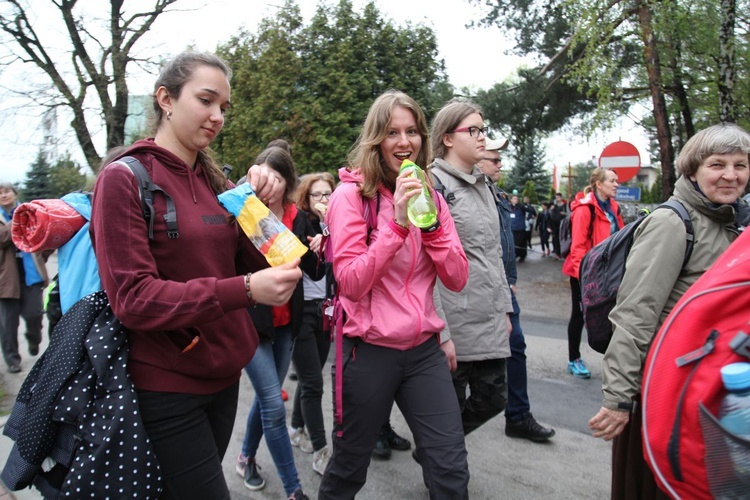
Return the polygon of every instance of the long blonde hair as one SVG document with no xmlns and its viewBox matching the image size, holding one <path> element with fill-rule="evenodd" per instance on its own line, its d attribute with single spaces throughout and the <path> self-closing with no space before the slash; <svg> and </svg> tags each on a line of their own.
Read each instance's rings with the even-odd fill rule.
<svg viewBox="0 0 750 500">
<path fill-rule="evenodd" d="M 386 137 L 394 108 L 401 107 L 411 111 L 414 116 L 422 141 L 422 145 L 415 163 L 424 168 L 431 160 L 427 123 L 424 113 L 416 101 L 403 92 L 391 89 L 380 95 L 372 104 L 363 125 L 362 131 L 352 148 L 348 156 L 348 166 L 359 169 L 364 180 L 360 188 L 363 197 L 372 198 L 375 194 L 379 185 L 384 184 L 391 189 L 395 189 L 395 177 L 386 164 L 380 152 L 380 145 Z"/>
</svg>

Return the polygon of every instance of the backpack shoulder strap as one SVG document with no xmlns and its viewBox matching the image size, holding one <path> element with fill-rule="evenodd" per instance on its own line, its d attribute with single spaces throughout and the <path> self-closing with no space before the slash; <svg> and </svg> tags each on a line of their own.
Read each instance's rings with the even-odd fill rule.
<svg viewBox="0 0 750 500">
<path fill-rule="evenodd" d="M 429 173 L 433 180 L 433 186 L 436 191 L 440 193 L 449 205 L 452 205 L 455 200 L 455 193 L 444 185 L 440 179 L 435 173 L 434 168 L 430 168 Z"/>
<path fill-rule="evenodd" d="M 689 214 L 683 204 L 679 201 L 675 199 L 669 199 L 656 208 L 668 208 L 675 212 L 680 217 L 684 224 L 686 231 L 686 238 L 687 242 L 685 252 L 681 273 L 686 272 L 686 267 L 691 256 L 694 244 L 694 228 Z"/>
<path fill-rule="evenodd" d="M 144 218 L 148 223 L 148 232 L 149 240 L 153 240 L 154 209 L 153 202 L 153 198 L 154 192 L 159 191 L 166 197 L 167 205 L 167 212 L 164 216 L 167 226 L 167 234 L 170 239 L 175 239 L 179 237 L 175 204 L 171 196 L 159 186 L 153 183 L 151 178 L 148 172 L 139 160 L 128 155 L 117 160 L 128 166 L 134 174 L 138 182 L 140 190 L 143 214 Z"/>
</svg>

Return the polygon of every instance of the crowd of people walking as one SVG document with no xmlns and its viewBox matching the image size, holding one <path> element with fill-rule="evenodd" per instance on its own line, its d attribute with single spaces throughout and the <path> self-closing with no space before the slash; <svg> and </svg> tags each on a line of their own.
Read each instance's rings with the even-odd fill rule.
<svg viewBox="0 0 750 500">
<path fill-rule="evenodd" d="M 518 270 L 532 252 L 558 262 L 571 287 L 567 365 L 561 358 L 559 371 L 584 380 L 592 375 L 579 350 L 584 327 L 579 274 L 582 259 L 593 247 L 624 227 L 615 170 L 595 168 L 585 189 L 568 202 L 561 193 L 535 207 L 529 197 L 497 187 L 508 139 L 488 137 L 482 109 L 467 99 L 451 100 L 441 107 L 429 125 L 420 104 L 401 91 L 388 90 L 376 98 L 363 118 L 362 129 L 336 179 L 329 171 L 298 175 L 291 145 L 281 138 L 268 144 L 243 177 L 272 214 L 305 245 L 303 257 L 272 268 L 217 202 L 217 195 L 233 188 L 208 148 L 221 130 L 230 100 L 231 69 L 216 55 L 185 51 L 164 67 L 153 88 L 154 135 L 117 151 L 99 175 L 94 190 L 90 233 L 104 288 L 116 316 L 129 331 L 128 371 L 136 392 L 138 411 L 161 470 L 161 499 L 231 498 L 222 467 L 236 417 L 245 422 L 243 443 L 234 467 L 248 490 L 257 491 L 267 486 L 257 455 L 263 437 L 287 499 L 306 499 L 294 449 L 310 456 L 308 466 L 321 476 L 318 499 L 351 499 L 364 487 L 372 457 L 387 458 L 393 450 L 411 450 L 411 441 L 395 433 L 389 421 L 395 404 L 407 423 L 414 443 L 412 454 L 431 498 L 467 499 L 470 474 L 465 436 L 504 413 L 506 436 L 542 443 L 554 438 L 555 430 L 534 419 L 528 387 L 527 353 L 516 289 Z M 604 359 L 603 406 L 589 423 L 595 436 L 615 440 L 613 498 L 659 497 L 639 447 L 638 376 L 652 336 L 678 299 L 737 237 L 736 214 L 747 182 L 750 136 L 737 126 L 717 125 L 696 134 L 681 150 L 674 198 L 685 204 L 696 227 L 696 243 L 688 273 L 680 269 L 682 247 L 672 244 L 681 223 L 664 210 L 639 228 L 613 319 L 614 337 Z M 43 255 L 20 252 L 11 242 L 10 225 L 18 194 L 14 186 L 0 183 L 2 270 L 0 274 L 0 341 L 9 373 L 21 372 L 17 338 L 19 316 L 26 321 L 29 356 L 37 356 L 42 338 L 42 288 L 48 283 Z M 170 198 L 154 197 L 155 213 L 165 213 L 172 202 L 178 212 L 179 239 L 168 234 L 168 219 L 144 219 L 137 180 L 119 159 L 134 156 Z M 426 188 L 436 199 L 437 222 L 423 229 L 410 222 L 407 206 Z M 336 352 L 332 369 L 335 419 L 327 422 L 323 406 L 325 368 L 333 345 Z M 244 370 L 255 392 L 248 415 L 237 415 L 241 377 Z M 293 360 L 297 382 L 289 421 L 281 389 Z M 572 241 L 569 254 L 563 257 L 559 232 L 563 218 L 570 213 Z M 339 329 L 333 329 L 325 314 L 334 290 L 342 313 Z M 427 170 L 426 186 L 400 169 L 406 159 Z"/>
</svg>

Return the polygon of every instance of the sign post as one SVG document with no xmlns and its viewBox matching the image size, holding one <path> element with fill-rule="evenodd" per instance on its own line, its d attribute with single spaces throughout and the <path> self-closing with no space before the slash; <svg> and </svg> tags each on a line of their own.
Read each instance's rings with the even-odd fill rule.
<svg viewBox="0 0 750 500">
<path fill-rule="evenodd" d="M 612 169 L 618 176 L 618 183 L 624 183 L 635 177 L 640 169 L 641 164 L 638 150 L 633 144 L 623 141 L 617 141 L 606 146 L 602 152 L 599 159 L 599 167 Z"/>
</svg>

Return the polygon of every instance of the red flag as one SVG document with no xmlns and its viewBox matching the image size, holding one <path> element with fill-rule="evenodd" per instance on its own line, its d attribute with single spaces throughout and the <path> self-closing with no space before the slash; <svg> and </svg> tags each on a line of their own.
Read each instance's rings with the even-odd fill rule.
<svg viewBox="0 0 750 500">
<path fill-rule="evenodd" d="M 556 164 L 553 164 L 553 171 L 552 178 L 553 188 L 555 192 L 558 192 L 558 183 L 557 172 L 557 168 Z"/>
</svg>

